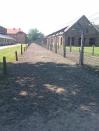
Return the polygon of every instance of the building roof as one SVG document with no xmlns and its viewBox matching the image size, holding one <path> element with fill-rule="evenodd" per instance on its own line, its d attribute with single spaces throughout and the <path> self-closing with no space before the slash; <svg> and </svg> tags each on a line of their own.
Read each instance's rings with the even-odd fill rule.
<svg viewBox="0 0 99 131">
<path fill-rule="evenodd" d="M 64 31 L 67 27 L 67 26 L 59 30 L 48 35 L 49 36 L 62 32 L 64 32 Z"/>
<path fill-rule="evenodd" d="M 94 25 L 94 26 L 99 33 L 99 25 Z"/>
<path fill-rule="evenodd" d="M 17 34 L 19 32 L 24 32 L 19 28 L 15 29 L 17 28 L 13 28 L 11 29 L 7 29 L 7 34 Z"/>
<path fill-rule="evenodd" d="M 0 34 L 0 38 L 6 39 L 10 39 L 15 40 L 15 39 L 7 35 Z"/>
<path fill-rule="evenodd" d="M 59 30 L 48 35 L 49 36 L 54 35 L 60 32 L 66 32 L 78 21 L 82 18 L 84 18 L 82 17 L 86 18 L 84 15 L 83 16 L 74 20 L 68 24 L 69 25 Z"/>
<path fill-rule="evenodd" d="M 87 18 L 84 14 L 83 16 L 75 20 L 70 23 L 69 24 L 68 26 L 61 29 L 48 35 L 47 37 L 52 35 L 56 35 L 58 33 L 63 32 L 61 33 L 66 32 L 69 30 L 70 30 L 77 22 L 79 26 L 78 26 L 76 30 L 81 31 L 82 29 L 85 33 L 86 28 L 82 26 L 79 22 L 81 20 L 86 20 L 88 22 L 88 26 L 89 26 L 95 29 L 97 33 L 98 31 L 99 33 L 99 25 L 95 27 Z"/>
<path fill-rule="evenodd" d="M 5 27 L 1 26 L 0 27 L 0 28 L 5 29 L 7 29 Z"/>
<path fill-rule="evenodd" d="M 94 28 L 97 33 L 97 30 L 94 26 L 88 19 L 84 14 L 83 16 L 82 16 L 78 19 L 77 19 L 71 23 L 70 24 L 68 27 L 68 28 L 65 29 L 65 33 L 66 32 L 72 28 L 77 22 L 78 25 L 79 26 L 74 29 L 77 30 L 81 32 L 83 31 L 84 32 L 88 32 L 86 30 L 86 26 L 84 26 L 80 23 L 83 23 L 79 21 L 82 20 L 82 21 L 86 20 L 88 24 L 87 28 L 88 27 Z"/>
</svg>

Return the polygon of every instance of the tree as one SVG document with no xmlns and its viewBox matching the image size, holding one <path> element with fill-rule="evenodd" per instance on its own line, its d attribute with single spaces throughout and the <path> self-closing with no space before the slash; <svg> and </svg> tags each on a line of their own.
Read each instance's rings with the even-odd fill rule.
<svg viewBox="0 0 99 131">
<path fill-rule="evenodd" d="M 30 29 L 29 33 L 28 34 L 28 41 L 29 43 L 34 42 L 40 41 L 44 36 L 44 34 L 40 32 L 39 31 L 38 29 L 34 28 L 35 29 Z"/>
</svg>

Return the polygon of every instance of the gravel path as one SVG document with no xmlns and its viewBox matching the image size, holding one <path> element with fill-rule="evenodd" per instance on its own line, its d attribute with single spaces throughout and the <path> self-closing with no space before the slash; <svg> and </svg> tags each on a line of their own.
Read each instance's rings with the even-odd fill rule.
<svg viewBox="0 0 99 131">
<path fill-rule="evenodd" d="M 5 78 L 0 79 L 0 131 L 99 131 L 99 76 L 89 70 L 79 67 L 73 62 L 59 55 L 55 54 L 36 44 L 33 44 L 28 47 L 28 50 L 24 54 L 24 55 L 20 57 L 18 62 L 12 63 L 9 68 L 9 75 Z"/>
</svg>

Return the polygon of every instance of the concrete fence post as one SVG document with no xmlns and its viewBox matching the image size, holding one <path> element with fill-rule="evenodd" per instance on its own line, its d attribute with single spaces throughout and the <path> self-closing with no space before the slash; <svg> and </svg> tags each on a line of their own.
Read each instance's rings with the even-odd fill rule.
<svg viewBox="0 0 99 131">
<path fill-rule="evenodd" d="M 82 65 L 84 64 L 84 33 L 82 31 L 81 36 L 81 44 L 80 55 L 80 59 L 79 64 Z"/>
</svg>

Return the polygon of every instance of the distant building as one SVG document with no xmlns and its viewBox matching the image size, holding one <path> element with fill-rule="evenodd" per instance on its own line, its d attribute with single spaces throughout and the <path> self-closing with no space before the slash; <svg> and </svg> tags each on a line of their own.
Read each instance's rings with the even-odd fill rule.
<svg viewBox="0 0 99 131">
<path fill-rule="evenodd" d="M 84 42 L 85 46 L 90 46 L 95 45 L 99 46 L 99 25 L 94 25 L 88 20 L 86 16 L 83 15 L 83 16 L 69 25 L 57 31 L 52 33 L 47 36 L 46 35 L 47 44 L 50 45 L 54 46 L 55 44 L 60 45 L 64 44 L 63 43 L 67 46 L 73 45 L 74 46 L 80 46 L 81 44 L 81 35 L 83 32 L 84 38 Z"/>
<path fill-rule="evenodd" d="M 26 33 L 23 32 L 20 28 L 16 29 L 17 28 L 13 28 L 11 29 L 7 29 L 7 35 L 11 36 L 12 37 L 16 40 L 17 43 L 26 43 L 27 37 Z"/>
<path fill-rule="evenodd" d="M 6 35 L 7 33 L 7 29 L 1 26 L 0 27 L 0 34 Z"/>
<path fill-rule="evenodd" d="M 7 29 L 1 26 L 0 27 L 0 46 L 3 46 L 11 44 L 15 44 L 16 43 L 15 39 L 14 39 L 11 37 L 7 35 Z"/>
</svg>

